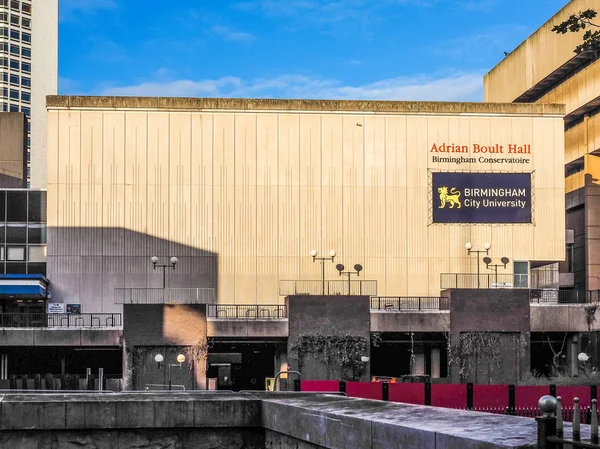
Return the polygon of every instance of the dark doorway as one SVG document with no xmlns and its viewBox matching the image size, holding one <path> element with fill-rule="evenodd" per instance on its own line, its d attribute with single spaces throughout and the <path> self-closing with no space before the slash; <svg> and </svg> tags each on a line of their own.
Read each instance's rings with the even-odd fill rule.
<svg viewBox="0 0 600 449">
<path fill-rule="evenodd" d="M 234 341 L 220 340 L 215 340 L 209 352 L 207 378 L 217 379 L 217 388 L 223 390 L 231 390 L 235 391 L 246 390 L 257 390 L 264 391 L 266 386 L 266 378 L 273 378 L 275 374 L 275 356 L 278 346 L 286 345 L 284 341 L 250 341 L 238 340 Z"/>
</svg>

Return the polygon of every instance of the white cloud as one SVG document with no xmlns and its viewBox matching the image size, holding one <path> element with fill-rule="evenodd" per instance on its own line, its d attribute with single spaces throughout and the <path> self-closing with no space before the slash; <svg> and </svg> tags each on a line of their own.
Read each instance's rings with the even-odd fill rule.
<svg viewBox="0 0 600 449">
<path fill-rule="evenodd" d="M 483 86 L 482 73 L 464 73 L 441 77 L 420 76 L 391 78 L 364 84 L 351 85 L 330 79 L 322 79 L 300 75 L 284 75 L 272 78 L 246 80 L 236 77 L 225 77 L 214 80 L 154 80 L 135 85 L 104 88 L 101 93 L 105 95 L 143 96 L 222 97 L 289 98 L 312 99 L 400 100 L 443 101 L 481 101 Z"/>
<path fill-rule="evenodd" d="M 212 31 L 217 35 L 222 37 L 227 40 L 231 41 L 246 42 L 251 42 L 257 39 L 256 37 L 249 33 L 237 31 L 232 30 L 230 27 L 220 25 L 216 25 L 212 27 Z"/>
<path fill-rule="evenodd" d="M 118 6 L 116 0 L 60 0 L 60 21 L 67 21 L 75 18 L 79 14 L 86 14 L 93 13 L 99 10 L 108 9 L 114 9 Z"/>
</svg>

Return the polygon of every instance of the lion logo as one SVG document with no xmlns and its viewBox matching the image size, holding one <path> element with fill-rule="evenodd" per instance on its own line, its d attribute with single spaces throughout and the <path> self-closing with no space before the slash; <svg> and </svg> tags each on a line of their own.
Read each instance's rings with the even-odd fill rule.
<svg viewBox="0 0 600 449">
<path fill-rule="evenodd" d="M 444 186 L 438 188 L 439 195 L 441 204 L 440 204 L 439 208 L 445 208 L 448 203 L 450 208 L 454 208 L 455 204 L 459 208 L 461 208 L 461 203 L 459 198 L 461 194 L 456 188 L 451 188 L 449 193 L 448 191 L 448 187 Z"/>
</svg>

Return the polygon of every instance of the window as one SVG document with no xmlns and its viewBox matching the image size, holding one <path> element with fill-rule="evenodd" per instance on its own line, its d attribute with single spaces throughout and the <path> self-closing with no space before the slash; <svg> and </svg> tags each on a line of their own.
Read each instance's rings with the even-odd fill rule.
<svg viewBox="0 0 600 449">
<path fill-rule="evenodd" d="M 31 99 L 31 94 L 27 92 L 22 92 L 21 95 L 21 100 L 25 102 L 30 103 Z"/>
<path fill-rule="evenodd" d="M 12 25 L 20 26 L 20 21 L 19 16 L 13 15 L 11 15 L 10 20 Z"/>
<path fill-rule="evenodd" d="M 3 112 L 7 112 L 8 107 L 6 103 L 5 102 L 2 106 L 2 108 Z"/>
<path fill-rule="evenodd" d="M 19 100 L 19 91 L 17 90 L 11 89 L 10 92 L 10 98 L 12 99 Z"/>
<path fill-rule="evenodd" d="M 22 27 L 25 28 L 30 29 L 31 27 L 31 19 L 26 18 L 22 18 Z"/>
<path fill-rule="evenodd" d="M 27 243 L 27 229 L 26 224 L 17 224 L 9 223 L 6 227 L 6 243 Z M 17 260 L 22 260 L 21 258 Z"/>
<path fill-rule="evenodd" d="M 19 111 L 19 107 L 18 105 L 10 104 L 9 111 L 12 112 L 21 112 Z"/>
<path fill-rule="evenodd" d="M 23 47 L 21 51 L 21 54 L 22 56 L 27 58 L 31 58 L 31 49 Z"/>
<path fill-rule="evenodd" d="M 25 261 L 25 247 L 23 246 L 8 246 L 7 249 L 7 256 L 6 260 L 9 261 Z"/>
<path fill-rule="evenodd" d="M 19 67 L 20 65 L 18 60 L 11 59 L 10 62 L 10 68 L 12 69 L 19 70 Z"/>
<path fill-rule="evenodd" d="M 22 112 L 28 117 L 32 116 L 31 115 L 31 109 L 28 107 L 21 106 L 21 112 Z M 29 173 L 28 174 L 29 176 Z"/>
<path fill-rule="evenodd" d="M 10 52 L 11 54 L 19 56 L 20 54 L 20 47 L 17 45 L 11 44 L 10 47 Z"/>
<path fill-rule="evenodd" d="M 8 20 L 8 13 L 6 13 L 0 12 L 0 22 L 6 23 Z M 0 0 L 0 5 L 2 5 L 2 3 Z"/>
<path fill-rule="evenodd" d="M 8 58 L 0 57 L 0 67 L 8 67 Z"/>
<path fill-rule="evenodd" d="M 7 221 L 12 222 L 27 222 L 27 191 L 18 191 L 20 190 L 10 191 L 10 190 L 6 192 L 7 194 Z"/>
<path fill-rule="evenodd" d="M 529 262 L 523 261 L 513 261 L 514 285 L 515 288 L 527 288 L 529 284 L 528 280 L 529 272 Z"/>
<path fill-rule="evenodd" d="M 8 98 L 8 88 L 3 88 L 2 90 L 2 94 L 3 98 Z"/>
<path fill-rule="evenodd" d="M 2 75 L 2 81 L 4 82 L 8 82 L 9 77 L 8 76 L 8 72 L 3 72 Z"/>
<path fill-rule="evenodd" d="M 2 44 L 1 51 L 7 53 L 8 53 L 9 49 L 9 44 L 5 42 L 3 43 Z"/>
<path fill-rule="evenodd" d="M 47 258 L 47 255 L 46 246 L 29 246 L 29 259 L 27 259 L 31 262 L 46 262 Z"/>
<path fill-rule="evenodd" d="M 26 268 L 26 264 L 24 263 L 7 263 L 6 266 L 6 273 L 9 274 L 25 274 Z"/>
<path fill-rule="evenodd" d="M 27 73 L 30 73 L 31 71 L 31 65 L 32 64 L 23 62 L 21 65 L 21 70 Z"/>
<path fill-rule="evenodd" d="M 19 76 L 17 75 L 11 74 L 10 77 L 10 83 L 13 85 L 19 85 Z"/>
<path fill-rule="evenodd" d="M 571 243 L 566 245 L 566 252 L 567 272 L 570 273 L 574 273 L 574 244 Z"/>
<path fill-rule="evenodd" d="M 8 35 L 8 28 L 4 27 L 5 28 L 0 28 L 0 35 L 5 36 L 3 37 L 8 37 L 9 33 Z"/>
<path fill-rule="evenodd" d="M 27 266 L 28 270 L 28 274 L 40 274 L 46 276 L 46 263 L 28 263 Z"/>
<path fill-rule="evenodd" d="M 20 39 L 20 32 L 16 30 L 12 30 L 11 29 L 10 34 L 11 39 L 18 40 Z"/>
<path fill-rule="evenodd" d="M 45 224 L 29 224 L 29 234 L 28 239 L 29 243 L 47 243 L 47 229 Z"/>
<path fill-rule="evenodd" d="M 46 206 L 47 196 L 46 192 L 38 191 L 29 191 L 29 206 L 28 221 L 35 223 L 45 223 L 47 220 L 46 210 L 47 210 Z"/>
<path fill-rule="evenodd" d="M 16 10 L 18 11 L 20 8 L 19 1 L 17 0 L 11 0 L 10 4 L 11 8 L 11 9 Z"/>
<path fill-rule="evenodd" d="M 2 246 L 0 248 L 0 260 L 3 261 L 5 260 L 5 248 L 6 247 Z"/>
<path fill-rule="evenodd" d="M 30 5 L 23 3 L 22 8 L 22 12 L 29 14 L 31 14 L 31 5 Z"/>
<path fill-rule="evenodd" d="M 31 87 L 31 79 L 27 77 L 22 77 L 21 80 L 21 85 L 25 87 Z"/>
<path fill-rule="evenodd" d="M 22 42 L 29 43 L 31 43 L 31 34 L 23 32 L 22 35 Z"/>
</svg>

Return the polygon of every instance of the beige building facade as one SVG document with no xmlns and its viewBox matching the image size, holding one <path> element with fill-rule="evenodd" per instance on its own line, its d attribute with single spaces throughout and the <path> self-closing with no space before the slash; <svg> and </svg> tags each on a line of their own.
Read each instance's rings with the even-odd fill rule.
<svg viewBox="0 0 600 449">
<path fill-rule="evenodd" d="M 600 114 L 600 62 L 595 52 L 574 53 L 575 47 L 581 43 L 585 31 L 558 35 L 551 31 L 553 27 L 572 15 L 588 9 L 598 10 L 599 5 L 596 0 L 572 0 L 487 74 L 484 79 L 484 102 L 522 102 L 542 104 L 566 104 L 566 114 L 564 122 L 565 160 L 564 174 L 565 178 L 567 227 L 573 230 L 574 236 L 569 253 L 572 259 L 568 266 L 561 267 L 561 271 L 570 270 L 574 272 L 574 282 L 571 287 L 594 290 L 600 289 L 600 199 L 600 183 Z"/>
<path fill-rule="evenodd" d="M 325 262 L 325 278 L 340 279 L 335 264 L 364 266 L 360 279 L 376 280 L 379 296 L 439 296 L 442 273 L 476 273 L 477 261 L 465 248 L 467 241 L 480 250 L 489 241 L 494 264 L 503 256 L 511 260 L 504 273 L 512 273 L 515 260 L 539 264 L 565 260 L 564 106 L 514 104 L 138 98 L 48 96 L 48 269 L 53 301 L 82 304 L 82 312 L 120 311 L 114 300 L 114 288 L 162 288 L 162 274 L 154 270 L 149 257 L 157 255 L 162 263 L 174 255 L 180 259 L 176 269 L 167 272 L 167 287 L 215 288 L 218 303 L 255 304 L 281 304 L 280 280 L 321 280 L 321 266 L 310 257 L 312 248 L 325 256 L 332 248 L 337 252 L 334 264 Z"/>
</svg>

